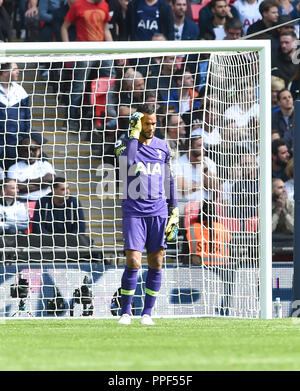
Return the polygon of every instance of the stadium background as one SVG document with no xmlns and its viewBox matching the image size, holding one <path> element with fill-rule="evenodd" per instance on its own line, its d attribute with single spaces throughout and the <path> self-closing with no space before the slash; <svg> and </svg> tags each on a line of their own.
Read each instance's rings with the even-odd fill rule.
<svg viewBox="0 0 300 391">
<path fill-rule="evenodd" d="M 63 132 L 55 131 L 55 138 L 52 130 L 63 127 L 64 113 L 55 103 L 56 95 L 51 93 L 51 89 L 43 80 L 33 83 L 35 75 L 31 72 L 24 72 L 22 84 L 32 98 L 32 125 L 33 129 L 41 131 L 48 140 L 45 150 L 50 159 L 55 157 L 55 168 L 57 173 L 67 174 L 67 179 L 71 186 L 71 192 L 80 194 L 79 198 L 85 210 L 86 220 L 96 247 L 103 245 L 107 249 L 117 248 L 121 251 L 122 247 L 121 238 L 121 212 L 119 203 L 115 204 L 115 200 L 102 200 L 103 204 L 99 208 L 99 198 L 95 196 L 89 196 L 90 191 L 95 195 L 98 182 L 97 169 L 99 162 L 92 154 L 90 142 L 82 140 L 78 145 L 77 136 L 68 133 L 68 140 Z M 289 262 L 281 262 L 282 247 L 275 250 L 273 266 L 273 300 L 279 296 L 283 304 L 283 315 L 288 317 L 291 313 L 292 299 L 292 275 L 291 248 L 287 250 L 288 256 L 282 257 Z M 197 300 L 197 292 L 188 292 L 184 300 Z M 192 5 L 194 20 L 196 21 L 200 6 Z M 108 255 L 106 259 L 107 265 L 115 261 Z M 115 243 L 112 239 L 113 233 L 119 242 Z M 77 279 L 72 289 L 78 287 Z M 99 220 L 103 220 L 104 224 L 99 224 Z M 13 269 L 7 268 L 9 274 Z M 100 244 L 100 240 L 104 240 L 104 242 Z M 68 160 L 64 159 L 67 154 Z"/>
</svg>

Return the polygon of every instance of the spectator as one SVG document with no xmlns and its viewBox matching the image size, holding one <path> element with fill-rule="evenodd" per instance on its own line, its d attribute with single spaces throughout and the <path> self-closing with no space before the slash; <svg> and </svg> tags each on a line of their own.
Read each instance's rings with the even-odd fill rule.
<svg viewBox="0 0 300 391">
<path fill-rule="evenodd" d="M 75 197 L 71 196 L 69 185 L 63 177 L 55 177 L 53 184 L 53 192 L 43 197 L 39 200 L 37 202 L 32 222 L 32 232 L 36 234 L 72 234 L 76 235 L 85 233 L 86 229 L 84 214 L 79 200 Z"/>
<path fill-rule="evenodd" d="M 134 68 L 126 65 L 124 60 L 120 59 L 115 62 L 116 75 L 114 84 L 111 86 L 107 95 L 107 102 L 106 106 L 108 122 L 105 125 L 105 131 L 94 130 L 92 134 L 92 147 L 95 155 L 99 156 L 103 155 L 102 146 L 103 144 L 105 149 L 105 154 L 111 155 L 111 152 L 118 137 L 126 135 L 129 124 L 128 118 L 125 114 L 130 112 L 135 113 L 137 104 L 144 102 L 145 98 L 145 85 L 143 75 L 135 70 Z"/>
<path fill-rule="evenodd" d="M 12 179 L 6 178 L 2 186 L 2 193 L 0 199 L 0 234 L 17 234 L 24 233 L 29 227 L 29 215 L 28 208 L 25 202 L 18 200 L 18 186 L 16 180 Z"/>
<path fill-rule="evenodd" d="M 280 106 L 278 100 L 278 92 L 284 89 L 285 88 L 285 84 L 284 80 L 275 76 L 271 76 L 271 80 L 272 100 L 272 113 L 273 113 L 280 110 Z"/>
<path fill-rule="evenodd" d="M 17 83 L 19 72 L 18 65 L 15 63 L 4 63 L 0 65 L 0 158 L 5 159 L 4 163 L 6 170 L 13 163 L 17 156 L 17 148 L 23 138 L 30 132 L 31 126 L 31 120 L 30 103 L 28 95 L 24 88 Z"/>
<path fill-rule="evenodd" d="M 206 156 L 203 156 L 202 137 L 197 136 L 191 138 L 191 146 L 189 150 L 173 162 L 174 173 L 177 182 L 177 186 L 179 206 L 182 214 L 184 210 L 185 203 L 189 201 L 195 201 L 212 200 L 215 195 L 215 191 L 218 187 L 218 181 L 216 177 L 216 166 L 214 162 Z"/>
<path fill-rule="evenodd" d="M 212 10 L 212 6 L 213 6 L 212 2 L 210 2 L 200 9 L 199 14 L 198 24 L 199 30 L 199 36 L 201 37 L 206 29 L 207 24 L 211 25 L 214 17 L 214 14 Z M 226 0 L 227 6 L 227 14 L 229 18 L 234 17 L 238 17 L 238 13 L 236 9 L 232 6 L 230 4 L 230 0 Z"/>
<path fill-rule="evenodd" d="M 177 71 L 178 67 L 175 56 L 164 56 L 159 66 L 155 67 L 155 68 L 150 66 L 150 70 L 149 74 L 147 78 L 147 90 L 152 90 L 157 92 L 157 100 L 159 103 L 163 102 L 167 98 L 170 88 L 176 88 L 176 84 L 173 75 Z"/>
<path fill-rule="evenodd" d="M 197 40 L 199 36 L 199 29 L 197 24 L 192 20 L 186 17 L 187 5 L 187 0 L 172 0 L 172 6 L 174 22 L 174 33 L 175 31 L 174 38 L 176 40 Z"/>
<path fill-rule="evenodd" d="M 288 15 L 292 12 L 293 8 L 294 8 L 292 4 L 293 0 L 280 0 L 280 14 L 283 15 Z"/>
<path fill-rule="evenodd" d="M 38 16 L 38 6 L 39 0 L 29 0 L 27 9 L 25 13 L 25 18 L 26 16 L 31 17 Z"/>
<path fill-rule="evenodd" d="M 216 153 L 213 157 L 218 167 L 218 175 L 220 180 L 229 181 L 225 186 L 227 190 L 232 187 L 235 182 L 240 176 L 239 171 L 240 171 L 239 164 L 239 156 L 248 153 L 256 153 L 255 144 L 258 140 L 245 140 L 242 133 L 240 128 L 234 122 L 228 121 L 223 121 L 221 131 L 222 141 L 216 149 Z"/>
<path fill-rule="evenodd" d="M 273 36 L 271 50 L 272 53 L 276 53 L 280 47 L 280 43 L 279 39 L 280 35 L 286 33 L 286 32 L 291 33 L 296 33 L 296 28 L 295 24 L 291 23 L 285 24 L 284 26 L 278 27 L 283 23 L 287 23 L 287 22 L 292 20 L 292 18 L 288 15 L 280 15 L 281 10 L 281 6 L 279 9 L 279 16 L 277 21 L 276 26 L 279 25 L 278 26 L 272 33 Z"/>
<path fill-rule="evenodd" d="M 290 86 L 290 90 L 292 94 L 294 100 L 299 100 L 300 98 L 300 67 L 298 67 L 297 73 L 295 76 L 295 77 Z"/>
<path fill-rule="evenodd" d="M 220 146 L 222 142 L 222 138 L 220 133 L 219 128 L 212 123 L 208 122 L 210 115 L 206 110 L 206 114 L 203 128 L 199 127 L 195 129 L 191 132 L 191 137 L 201 136 L 203 139 L 203 143 L 205 152 L 210 159 L 219 165 L 219 160 L 220 156 L 219 152 Z"/>
<path fill-rule="evenodd" d="M 5 173 L 3 169 L 3 168 L 0 167 L 0 185 L 2 185 L 5 178 Z"/>
<path fill-rule="evenodd" d="M 39 41 L 45 42 L 62 41 L 61 32 L 61 27 L 64 21 L 65 16 L 69 9 L 67 0 L 38 0 L 38 15 L 40 26 L 40 34 Z M 61 73 L 61 68 L 63 68 L 63 63 L 59 62 L 53 62 L 52 64 L 48 63 L 44 63 L 40 64 L 40 73 L 43 80 L 50 82 L 54 93 L 58 92 L 58 82 L 62 80 L 62 75 L 65 79 L 65 72 Z M 76 37 L 76 32 L 73 24 L 68 30 L 69 40 L 74 41 Z M 65 86 L 62 82 L 60 86 Z M 66 92 L 65 90 L 60 92 Z"/>
<path fill-rule="evenodd" d="M 61 35 L 64 42 L 69 42 L 69 36 L 68 31 L 73 22 L 75 23 L 76 29 L 76 41 L 111 41 L 112 37 L 109 29 L 108 22 L 110 21 L 108 4 L 104 1 L 100 0 L 91 0 L 88 2 L 83 0 L 72 1 L 67 14 L 61 27 Z M 93 12 L 94 18 L 89 18 L 90 12 Z"/>
<path fill-rule="evenodd" d="M 85 0 L 79 0 L 72 4 L 61 27 L 61 33 L 62 41 L 67 42 L 69 41 L 69 36 L 68 31 L 73 22 L 75 23 L 76 29 L 76 41 L 112 41 L 112 37 L 109 28 L 109 23 L 110 19 L 109 12 L 109 7 L 106 1 L 98 0 L 90 0 L 89 2 Z M 74 79 L 72 85 L 71 97 L 70 116 L 67 128 L 73 132 L 78 132 L 81 128 L 80 117 L 80 109 L 82 105 L 82 99 L 85 86 L 85 82 L 88 78 L 92 68 L 99 65 L 93 61 L 88 62 L 84 61 L 78 61 L 75 63 L 74 74 Z M 101 65 L 103 68 L 111 64 L 111 62 L 102 61 Z M 92 11 L 93 15 L 93 18 L 90 17 Z"/>
<path fill-rule="evenodd" d="M 26 37 L 26 41 L 31 42 L 38 42 L 40 39 L 40 24 L 38 10 L 38 0 L 29 0 L 28 3 L 27 9 L 25 13 L 25 22 Z"/>
<path fill-rule="evenodd" d="M 277 129 L 272 129 L 272 134 L 271 139 L 272 141 L 276 139 L 280 139 L 281 138 L 279 133 Z"/>
<path fill-rule="evenodd" d="M 155 136 L 162 139 L 165 139 L 166 133 L 165 125 L 166 121 L 166 118 L 168 114 L 175 113 L 177 114 L 176 108 L 173 106 L 164 105 L 160 105 L 157 111 L 157 128 L 156 126 Z"/>
<path fill-rule="evenodd" d="M 68 6 L 66 1 L 56 0 L 38 0 L 38 9 L 39 19 L 42 24 L 40 31 L 40 41 L 47 42 L 57 41 L 61 41 L 61 26 L 64 21 L 64 18 L 68 10 Z"/>
<path fill-rule="evenodd" d="M 285 182 L 289 179 L 286 174 L 285 170 L 290 158 L 290 154 L 288 150 L 288 148 L 284 140 L 280 139 L 277 139 L 272 142 L 272 178 L 277 178 L 281 179 Z"/>
<path fill-rule="evenodd" d="M 172 113 L 167 115 L 165 124 L 166 134 L 165 140 L 170 150 L 170 154 L 173 159 L 178 159 L 182 153 L 186 150 L 186 137 L 185 124 L 183 120 L 178 113 Z"/>
<path fill-rule="evenodd" d="M 25 14 L 27 7 L 27 1 L 25 0 L 17 0 L 12 3 L 16 7 L 15 12 L 15 19 L 16 35 L 17 39 L 24 41 L 26 37 L 25 20 Z"/>
<path fill-rule="evenodd" d="M 246 153 L 239 156 L 240 177 L 234 184 L 232 188 L 232 204 L 230 216 L 240 219 L 242 229 L 245 229 L 245 227 L 249 218 L 257 216 L 257 208 L 259 204 L 259 189 L 258 168 L 258 164 L 256 155 Z"/>
<path fill-rule="evenodd" d="M 292 1 L 294 0 L 288 1 L 290 0 L 280 0 L 279 16 L 278 20 L 278 24 L 284 23 L 299 18 L 300 14 L 299 12 L 300 10 L 300 5 L 298 0 Z M 290 31 L 291 31 L 295 32 L 298 37 L 299 35 L 299 21 L 296 21 L 281 27 L 276 30 L 279 31 L 279 34 L 283 32 Z"/>
<path fill-rule="evenodd" d="M 146 57 L 135 59 L 129 59 L 129 65 L 134 66 L 137 71 L 141 72 L 143 76 L 149 78 L 147 77 L 152 78 L 159 75 L 160 67 L 162 63 L 163 57 L 161 56 L 157 56 L 153 57 Z M 151 41 L 166 41 L 166 37 L 161 33 L 154 33 L 152 36 Z"/>
<path fill-rule="evenodd" d="M 181 115 L 184 113 L 191 113 L 191 111 L 198 109 L 200 106 L 199 92 L 194 88 L 194 78 L 191 72 L 185 67 L 180 67 L 182 68 L 176 70 L 174 74 L 174 80 L 176 88 L 169 90 L 169 96 L 164 97 L 164 101 L 167 101 L 169 105 L 175 106 L 177 112 Z"/>
<path fill-rule="evenodd" d="M 190 54 L 186 56 L 182 61 L 182 66 L 186 66 L 191 73 L 195 76 L 195 87 L 199 93 L 199 98 L 201 98 L 205 95 L 207 78 L 209 61 L 210 57 L 210 53 L 199 53 L 197 54 Z"/>
<path fill-rule="evenodd" d="M 110 26 L 112 37 L 114 41 L 126 41 L 128 35 L 127 31 L 126 16 L 129 0 L 114 0 L 108 1 L 108 2 L 110 10 L 112 13 L 111 19 Z"/>
<path fill-rule="evenodd" d="M 136 111 L 136 107 L 141 104 L 145 101 L 145 80 L 143 76 L 140 72 L 134 70 L 127 72 L 126 77 L 123 81 L 123 89 L 120 93 L 119 107 L 119 128 L 121 132 L 127 131 L 129 127 L 129 117 Z"/>
<path fill-rule="evenodd" d="M 225 36 L 224 39 L 227 40 L 235 40 L 240 38 L 243 36 L 243 32 L 242 23 L 240 20 L 241 19 L 236 18 L 232 17 L 234 18 L 227 18 L 224 28 L 225 32 Z"/>
<path fill-rule="evenodd" d="M 150 41 L 154 33 L 161 33 L 165 36 L 167 40 L 174 40 L 174 24 L 172 12 L 170 5 L 164 0 L 131 0 L 128 5 L 126 16 L 126 22 L 128 29 L 128 40 L 135 41 Z"/>
<path fill-rule="evenodd" d="M 292 23 L 292 22 L 290 23 L 285 25 L 277 28 L 278 36 L 286 32 L 295 32 L 298 37 L 298 24 L 296 27 L 296 23 Z M 292 21 L 292 19 L 290 15 L 282 14 L 284 15 L 279 15 L 277 23 L 279 25 L 285 23 L 289 22 L 287 21 Z"/>
<path fill-rule="evenodd" d="M 292 157 L 287 164 L 286 169 L 286 174 L 289 179 L 285 182 L 287 197 L 289 200 L 294 201 L 294 160 Z"/>
<path fill-rule="evenodd" d="M 255 88 L 250 86 L 241 87 L 241 85 L 240 90 L 236 92 L 235 99 L 237 103 L 234 104 L 227 109 L 224 114 L 226 120 L 233 121 L 240 127 L 247 127 L 252 118 L 257 119 L 259 118 L 259 107 L 255 93 Z"/>
<path fill-rule="evenodd" d="M 47 141 L 43 139 L 40 133 L 32 133 L 22 140 L 20 144 L 19 160 L 8 169 L 7 177 L 11 179 L 15 179 L 18 183 L 20 198 L 27 200 L 37 200 L 51 192 L 51 187 L 55 174 L 54 168 L 52 166 L 46 159 L 42 157 L 41 150 L 42 144 Z"/>
<path fill-rule="evenodd" d="M 192 20 L 193 20 L 193 14 L 191 2 L 190 0 L 186 0 L 187 4 L 186 17 Z M 172 0 L 166 0 L 167 2 L 170 6 L 172 9 Z"/>
<path fill-rule="evenodd" d="M 224 27 L 227 19 L 232 17 L 229 7 L 226 0 L 212 0 L 210 4 L 211 6 L 210 8 L 213 14 L 213 18 L 211 18 L 206 21 L 204 26 L 200 27 L 200 18 L 199 21 L 200 35 L 199 39 L 214 40 L 223 40 L 226 35 Z"/>
<path fill-rule="evenodd" d="M 203 205 L 200 209 L 198 221 L 187 227 L 187 239 L 189 244 L 189 248 L 191 256 L 191 261 L 192 265 L 218 265 L 226 263 L 229 257 L 229 245 L 231 238 L 230 232 L 228 232 L 222 223 L 218 222 L 218 219 L 214 210 L 214 204 L 210 202 L 203 202 Z"/>
<path fill-rule="evenodd" d="M 219 126 L 220 111 L 217 106 L 218 104 L 216 100 L 211 97 L 208 100 L 207 98 L 204 113 L 204 119 L 202 122 L 203 115 L 203 111 L 195 111 L 193 115 L 193 120 L 194 124 L 198 119 L 199 126 L 197 127 L 194 125 L 192 133 L 192 136 L 197 134 L 202 136 L 205 149 L 211 153 L 222 143 L 222 139 L 221 132 Z"/>
<path fill-rule="evenodd" d="M 126 66 L 126 60 L 122 59 L 116 59 L 114 62 L 114 66 L 112 74 L 114 75 L 114 82 L 110 84 L 108 92 L 106 93 L 105 118 L 101 118 L 101 121 L 95 121 L 94 128 L 92 132 L 90 142 L 91 140 L 92 154 L 100 158 L 103 154 L 105 159 L 109 159 L 107 155 L 113 155 L 114 144 L 116 140 L 118 124 L 119 104 L 120 93 L 123 88 L 124 79 L 126 79 L 128 72 L 133 72 L 134 68 Z"/>
<path fill-rule="evenodd" d="M 233 7 L 237 10 L 238 14 L 238 18 L 241 20 L 244 35 L 246 35 L 249 27 L 250 26 L 260 20 L 261 20 L 261 14 L 259 10 L 259 7 L 262 1 L 263 0 L 238 0 L 234 2 Z"/>
<path fill-rule="evenodd" d="M 274 31 L 265 32 L 266 29 L 272 27 L 276 25 L 278 20 L 280 3 L 276 0 L 265 0 L 260 3 L 259 7 L 259 11 L 262 17 L 262 19 L 250 25 L 247 31 L 247 36 L 252 34 L 257 33 L 252 39 L 260 39 L 264 38 L 271 39 L 273 45 L 277 46 L 276 40 L 276 36 L 274 35 Z"/>
<path fill-rule="evenodd" d="M 149 107 L 150 107 L 155 111 L 157 111 L 159 107 L 158 103 L 157 105 L 156 93 L 153 91 L 146 91 L 145 94 L 145 103 L 147 103 Z M 158 124 L 158 119 L 157 122 Z"/>
<path fill-rule="evenodd" d="M 292 152 L 293 148 L 294 128 L 295 117 L 294 112 L 294 103 L 293 98 L 291 92 L 287 89 L 283 89 L 279 91 L 277 97 L 280 109 L 280 110 L 273 113 L 272 118 L 272 128 L 277 130 L 281 138 L 285 141 L 288 148 L 289 152 Z"/>
<path fill-rule="evenodd" d="M 232 199 L 233 195 L 233 188 L 237 181 L 239 181 L 241 177 L 241 171 L 239 159 L 239 155 L 235 155 L 237 158 L 230 158 L 230 164 L 228 164 L 228 156 L 225 156 L 225 160 L 226 162 L 223 167 L 225 166 L 225 171 L 223 168 L 221 175 L 218 176 L 225 176 L 221 184 L 221 189 L 220 197 L 223 205 L 227 207 L 233 205 Z M 233 152 L 237 153 L 237 148 Z"/>
<path fill-rule="evenodd" d="M 279 40 L 280 45 L 277 51 L 272 51 L 272 75 L 282 78 L 285 82 L 286 89 L 289 85 L 289 84 L 293 79 L 296 75 L 299 64 L 292 60 L 295 55 L 297 48 L 297 42 L 298 40 L 296 34 L 293 32 L 285 32 L 280 35 Z"/>
<path fill-rule="evenodd" d="M 11 40 L 11 32 L 10 21 L 10 17 L 4 5 L 3 4 L 3 0 L 0 0 L 0 41 L 5 42 L 10 42 Z"/>
<path fill-rule="evenodd" d="M 272 233 L 294 233 L 294 202 L 288 199 L 286 191 L 285 184 L 282 180 L 278 178 L 274 178 L 272 181 Z"/>
<path fill-rule="evenodd" d="M 130 77 L 128 76 L 134 72 L 134 68 L 126 66 L 124 60 L 115 60 L 115 66 L 116 72 L 115 77 L 115 81 L 110 87 L 107 96 L 107 113 L 108 121 L 106 125 L 108 129 L 117 129 L 118 106 L 120 101 L 120 94 L 124 92 L 127 87 L 126 80 Z"/>
</svg>

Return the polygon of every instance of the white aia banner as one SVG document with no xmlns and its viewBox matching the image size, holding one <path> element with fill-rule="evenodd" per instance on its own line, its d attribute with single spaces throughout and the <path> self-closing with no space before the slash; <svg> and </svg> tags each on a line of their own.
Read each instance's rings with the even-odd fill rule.
<svg viewBox="0 0 300 391">
<path fill-rule="evenodd" d="M 41 265 L 27 263 L 20 266 L 14 265 L 8 265 L 0 266 L 0 317 L 72 317 L 91 316 L 97 318 L 109 318 L 119 314 L 120 302 L 119 290 L 123 271 L 123 267 L 108 266 L 98 263 L 80 263 L 68 264 L 52 263 Z M 200 267 L 196 266 L 191 268 L 182 266 L 166 265 L 163 271 L 163 277 L 162 286 L 156 304 L 153 315 L 158 317 L 162 316 L 217 316 L 252 317 L 259 312 L 259 291 L 257 282 L 259 278 L 259 273 L 258 269 L 243 268 L 227 271 L 221 268 Z M 133 315 L 140 315 L 143 305 L 147 267 L 143 267 L 139 272 L 139 278 L 133 304 Z M 253 290 L 251 293 L 245 290 Z M 253 284 L 248 283 L 252 280 Z"/>
</svg>

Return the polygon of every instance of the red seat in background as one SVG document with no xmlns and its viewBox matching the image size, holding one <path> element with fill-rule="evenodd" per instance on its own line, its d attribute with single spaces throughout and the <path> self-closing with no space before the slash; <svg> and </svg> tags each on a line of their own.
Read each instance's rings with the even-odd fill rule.
<svg viewBox="0 0 300 391">
<path fill-rule="evenodd" d="M 199 17 L 199 13 L 201 9 L 211 1 L 212 0 L 202 0 L 204 1 L 200 4 L 191 4 L 192 15 L 193 17 L 194 22 L 198 24 Z"/>
<path fill-rule="evenodd" d="M 27 201 L 27 205 L 29 217 L 30 221 L 32 221 L 34 214 L 35 209 L 37 201 Z M 26 231 L 24 232 L 28 234 L 32 232 L 32 222 L 30 222 L 29 227 L 30 228 Z"/>
<path fill-rule="evenodd" d="M 106 105 L 107 93 L 112 85 L 114 84 L 116 78 L 110 77 L 100 77 L 102 78 L 97 78 L 92 81 L 91 86 L 90 103 L 94 108 L 95 126 L 100 129 L 104 119 L 106 115 Z"/>
<path fill-rule="evenodd" d="M 190 201 L 185 205 L 184 212 L 184 227 L 186 228 L 198 221 L 199 217 L 200 207 L 200 202 L 198 201 Z"/>
</svg>

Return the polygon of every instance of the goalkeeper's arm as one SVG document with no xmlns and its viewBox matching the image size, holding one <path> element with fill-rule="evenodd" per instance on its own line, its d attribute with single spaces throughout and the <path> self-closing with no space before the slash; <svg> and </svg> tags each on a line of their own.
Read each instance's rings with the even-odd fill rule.
<svg viewBox="0 0 300 391">
<path fill-rule="evenodd" d="M 131 128 L 129 139 L 127 140 L 126 147 L 119 145 L 117 149 L 115 144 L 115 152 L 117 156 L 124 155 L 122 156 L 127 156 L 127 165 L 130 166 L 134 164 L 138 148 L 138 142 L 142 128 L 141 118 L 143 117 L 143 114 L 139 112 L 135 112 L 130 118 L 130 130 Z M 121 142 L 118 143 L 121 144 Z"/>
<path fill-rule="evenodd" d="M 170 160 L 170 156 L 167 157 L 165 168 L 166 166 L 165 175 L 165 189 L 169 197 L 168 196 L 169 217 L 168 222 L 165 231 L 165 235 L 166 241 L 175 241 L 177 237 L 179 229 L 179 209 L 177 205 L 177 191 L 173 174 L 171 161 Z"/>
</svg>

